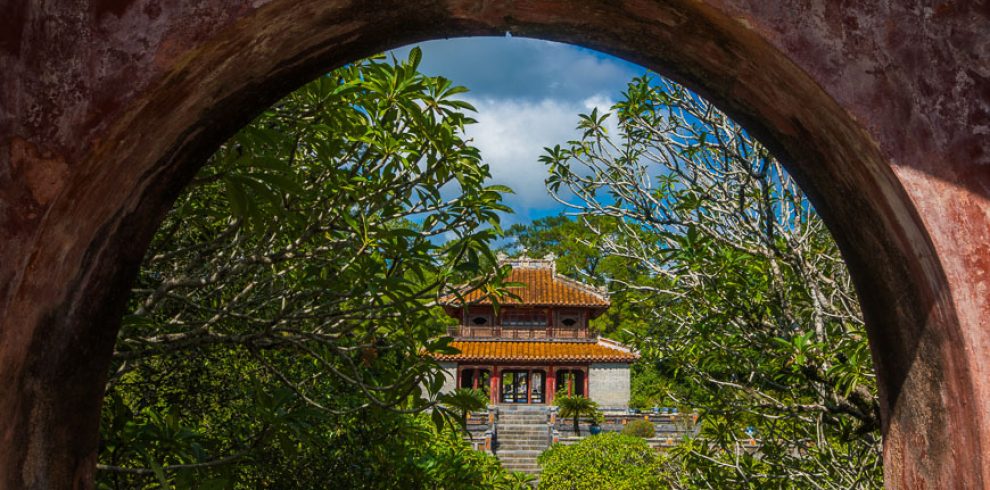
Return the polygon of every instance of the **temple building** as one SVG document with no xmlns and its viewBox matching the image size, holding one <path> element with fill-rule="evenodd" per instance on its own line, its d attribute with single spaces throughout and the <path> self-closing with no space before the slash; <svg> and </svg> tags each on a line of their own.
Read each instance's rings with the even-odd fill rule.
<svg viewBox="0 0 990 490">
<path fill-rule="evenodd" d="M 490 301 L 477 291 L 466 294 L 460 299 L 446 299 L 443 305 L 447 313 L 461 322 L 449 332 L 455 338 L 451 345 L 459 350 L 460 354 L 435 356 L 449 376 L 444 392 L 458 387 L 483 389 L 489 396 L 492 405 L 550 405 L 557 393 L 586 396 L 597 402 L 602 409 L 626 409 L 630 394 L 630 363 L 638 358 L 637 354 L 620 343 L 598 336 L 589 329 L 589 322 L 605 312 L 611 304 L 606 291 L 557 274 L 553 256 L 542 259 L 502 259 L 512 267 L 508 282 L 523 284 L 509 289 L 517 298 L 505 298 L 497 312 Z"/>
</svg>

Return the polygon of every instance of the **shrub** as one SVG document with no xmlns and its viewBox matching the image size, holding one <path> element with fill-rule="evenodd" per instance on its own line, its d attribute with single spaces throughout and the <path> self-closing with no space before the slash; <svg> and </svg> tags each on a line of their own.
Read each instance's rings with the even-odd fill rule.
<svg viewBox="0 0 990 490">
<path fill-rule="evenodd" d="M 653 449 L 642 439 L 614 433 L 605 433 L 598 436 L 586 438 L 573 445 L 555 444 L 538 458 L 542 469 L 539 490 L 632 490 L 666 488 L 666 476 L 663 463 L 663 456 Z"/>
<path fill-rule="evenodd" d="M 653 423 L 644 419 L 635 419 L 628 422 L 621 432 L 623 435 L 634 436 L 642 438 L 650 438 L 655 436 L 655 428 Z"/>
</svg>

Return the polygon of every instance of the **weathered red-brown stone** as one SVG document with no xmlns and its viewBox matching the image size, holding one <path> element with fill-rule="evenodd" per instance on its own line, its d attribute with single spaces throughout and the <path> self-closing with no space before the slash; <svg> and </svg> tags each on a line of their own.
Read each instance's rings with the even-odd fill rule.
<svg viewBox="0 0 990 490">
<path fill-rule="evenodd" d="M 506 33 L 577 43 L 621 56 L 672 76 L 712 98 L 768 143 L 808 190 L 839 241 L 860 291 L 881 386 L 885 438 L 885 469 L 888 488 L 982 488 L 990 485 L 990 136 L 990 10 L 985 2 L 736 0 L 523 1 L 467 0 L 179 0 L 164 3 L 150 0 L 36 2 L 8 0 L 0 16 L 0 489 L 91 488 L 96 456 L 98 415 L 103 383 L 127 289 L 154 228 L 178 191 L 217 144 L 262 108 L 321 71 L 379 50 L 429 38 Z"/>
</svg>

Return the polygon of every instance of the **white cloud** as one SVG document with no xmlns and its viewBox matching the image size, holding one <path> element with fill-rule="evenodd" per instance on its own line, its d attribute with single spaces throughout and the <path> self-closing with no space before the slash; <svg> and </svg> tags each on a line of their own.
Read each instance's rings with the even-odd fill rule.
<svg viewBox="0 0 990 490">
<path fill-rule="evenodd" d="M 615 102 L 609 98 L 602 94 L 595 94 L 583 100 L 582 104 L 586 111 L 590 111 L 597 108 L 601 112 L 607 112 Z"/>
<path fill-rule="evenodd" d="M 421 70 L 425 73 L 445 76 L 472 90 L 463 96 L 479 110 L 472 116 L 480 122 L 469 127 L 467 132 L 492 168 L 493 182 L 511 187 L 518 194 L 506 197 L 506 203 L 516 210 L 516 215 L 503 217 L 503 224 L 528 221 L 537 216 L 559 213 L 565 209 L 549 196 L 545 188 L 546 169 L 537 161 L 545 146 L 562 145 L 580 135 L 575 129 L 578 113 L 586 113 L 597 107 L 601 111 L 607 111 L 630 79 L 643 73 L 644 69 L 614 57 L 575 46 L 553 42 L 515 37 L 510 38 L 477 37 L 420 42 L 424 54 Z M 392 52 L 399 58 L 406 58 L 411 45 Z M 607 128 L 614 132 L 614 122 Z"/>
<path fill-rule="evenodd" d="M 605 95 L 596 95 L 581 101 L 572 101 L 548 99 L 537 101 L 498 98 L 466 99 L 479 110 L 474 116 L 479 123 L 468 127 L 467 134 L 481 151 L 484 160 L 491 166 L 493 182 L 511 187 L 517 193 L 507 200 L 522 218 L 528 215 L 528 208 L 544 209 L 558 207 L 545 188 L 546 168 L 538 161 L 545 148 L 563 144 L 580 136 L 576 128 L 579 113 L 587 113 L 596 107 L 605 112 L 613 104 Z"/>
</svg>

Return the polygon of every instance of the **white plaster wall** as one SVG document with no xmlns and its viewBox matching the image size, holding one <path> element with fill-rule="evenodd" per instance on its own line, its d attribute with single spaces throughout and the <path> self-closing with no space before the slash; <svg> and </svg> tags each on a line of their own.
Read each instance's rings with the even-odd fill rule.
<svg viewBox="0 0 990 490">
<path fill-rule="evenodd" d="M 630 370 L 628 364 L 596 363 L 589 366 L 589 384 L 588 388 L 591 399 L 597 402 L 601 408 L 628 408 L 631 388 L 630 381 Z"/>
<path fill-rule="evenodd" d="M 448 393 L 454 391 L 457 387 L 457 363 L 441 362 L 439 364 L 443 371 L 445 377 L 445 381 L 441 390 L 441 393 Z"/>
</svg>

